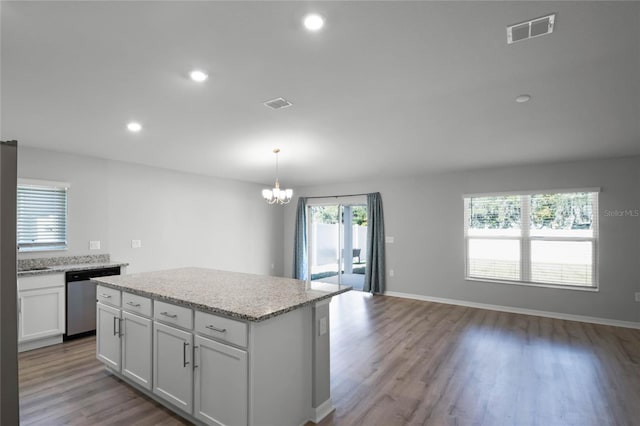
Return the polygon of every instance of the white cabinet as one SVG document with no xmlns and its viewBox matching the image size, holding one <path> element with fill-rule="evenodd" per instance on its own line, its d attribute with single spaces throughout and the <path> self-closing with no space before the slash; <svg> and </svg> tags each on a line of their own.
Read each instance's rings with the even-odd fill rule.
<svg viewBox="0 0 640 426">
<path fill-rule="evenodd" d="M 121 371 L 124 376 L 130 379 L 146 389 L 151 390 L 152 386 L 151 374 L 152 356 L 151 358 L 152 344 L 152 320 L 123 310 L 121 325 L 122 362 Z"/>
<path fill-rule="evenodd" d="M 96 334 L 96 349 L 97 359 L 101 361 L 114 370 L 120 371 L 121 365 L 121 344 L 120 340 L 121 324 L 121 313 L 120 309 L 98 302 L 96 310 L 97 317 L 96 322 L 97 333 Z"/>
<path fill-rule="evenodd" d="M 21 345 L 21 350 L 25 350 L 61 342 L 65 329 L 65 283 L 63 274 L 50 274 L 18 278 L 18 308 L 19 312 L 18 325 L 18 340 Z M 38 345 L 38 341 L 43 342 Z"/>
<path fill-rule="evenodd" d="M 210 425 L 248 425 L 248 375 L 247 352 L 215 341 L 201 336 L 195 336 L 194 357 L 195 386 L 194 405 L 194 414 L 196 418 Z"/>
<path fill-rule="evenodd" d="M 153 392 L 164 399 L 188 413 L 192 413 L 193 401 L 193 375 L 191 362 L 192 354 L 193 335 L 189 332 L 154 321 L 153 352 Z"/>
<path fill-rule="evenodd" d="M 96 311 L 97 319 L 97 329 L 96 346 L 97 358 L 108 366 L 144 388 L 152 390 L 152 359 L 151 355 L 152 347 L 152 320 L 137 313 L 146 314 L 146 310 L 139 310 L 143 306 L 150 306 L 150 299 L 109 288 L 102 286 L 98 286 L 97 291 L 98 302 Z M 122 300 L 122 309 L 119 307 Z M 128 312 L 129 309 L 136 313 Z"/>
</svg>

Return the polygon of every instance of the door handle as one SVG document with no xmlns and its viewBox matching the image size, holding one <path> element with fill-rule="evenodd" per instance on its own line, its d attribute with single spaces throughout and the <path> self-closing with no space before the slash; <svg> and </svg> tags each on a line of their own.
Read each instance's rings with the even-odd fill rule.
<svg viewBox="0 0 640 426">
<path fill-rule="evenodd" d="M 117 323 L 118 318 L 114 316 L 113 319 L 113 335 L 116 336 L 117 334 L 116 325 L 116 321 Z"/>
<path fill-rule="evenodd" d="M 118 321 L 118 333 L 119 337 L 123 336 L 125 334 L 123 333 L 122 332 L 122 323 L 123 319 L 121 318 L 119 318 Z"/>
<path fill-rule="evenodd" d="M 198 366 L 196 363 L 196 351 L 199 347 L 198 345 L 194 345 L 193 348 L 193 368 L 194 370 L 199 367 Z"/>
<path fill-rule="evenodd" d="M 217 332 L 224 333 L 227 331 L 226 328 L 218 328 L 212 325 L 206 325 L 205 328 L 212 330 Z"/>
<path fill-rule="evenodd" d="M 189 343 L 185 342 L 183 342 L 183 367 L 186 367 L 189 363 L 186 358 L 186 351 L 188 345 L 189 347 Z"/>
</svg>

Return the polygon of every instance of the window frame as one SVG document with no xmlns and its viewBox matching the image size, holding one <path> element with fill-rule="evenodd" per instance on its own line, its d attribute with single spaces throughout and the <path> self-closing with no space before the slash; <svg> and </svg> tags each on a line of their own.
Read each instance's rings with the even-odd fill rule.
<svg viewBox="0 0 640 426">
<path fill-rule="evenodd" d="M 597 292 L 599 291 L 599 199 L 600 187 L 591 187 L 587 188 L 577 188 L 542 190 L 498 192 L 463 194 L 464 222 L 464 281 L 476 281 L 515 285 Z M 574 237 L 530 236 L 530 219 L 531 196 L 544 194 L 581 193 L 594 193 L 592 225 L 593 232 L 591 237 Z M 592 242 L 592 285 L 546 283 L 531 281 L 531 245 L 532 241 L 567 241 Z M 470 198 L 491 197 L 499 197 L 503 196 L 520 196 L 521 211 L 520 236 L 468 236 L 470 213 L 469 202 Z M 474 238 L 504 240 L 520 240 L 520 280 L 513 280 L 470 276 L 469 253 L 469 240 Z"/>
<path fill-rule="evenodd" d="M 18 178 L 16 189 L 16 194 L 19 188 L 38 188 L 52 190 L 64 190 L 64 240 L 57 243 L 46 244 L 30 243 L 26 246 L 18 240 L 18 236 L 16 235 L 17 248 L 19 253 L 27 253 L 51 251 L 64 251 L 68 250 L 69 240 L 68 218 L 69 214 L 68 209 L 70 183 L 57 181 L 23 178 Z M 20 213 L 17 204 L 16 220 L 19 221 L 20 217 Z"/>
</svg>

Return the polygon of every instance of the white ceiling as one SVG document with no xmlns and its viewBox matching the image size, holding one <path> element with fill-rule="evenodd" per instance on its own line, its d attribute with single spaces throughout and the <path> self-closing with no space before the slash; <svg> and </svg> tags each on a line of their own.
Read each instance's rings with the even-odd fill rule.
<svg viewBox="0 0 640 426">
<path fill-rule="evenodd" d="M 640 5 L 636 2 L 328 2 L 2 2 L 1 102 L 1 139 L 17 139 L 22 145 L 133 162 L 251 182 L 272 183 L 274 175 L 273 147 L 280 147 L 281 182 L 289 186 L 419 175 L 427 172 L 640 154 Z M 556 31 L 550 35 L 507 46 L 505 26 L 556 12 Z M 301 27 L 301 18 L 311 10 L 326 16 L 327 26 L 319 33 L 308 33 Z M 280 95 L 295 104 L 289 108 L 273 112 L 261 104 Z M 207 70 L 210 78 L 200 85 L 188 80 L 188 72 L 195 67 Z M 145 126 L 141 134 L 127 132 L 126 122 L 136 119 Z M 533 95 L 530 103 L 516 104 L 515 97 L 524 93 Z"/>
</svg>

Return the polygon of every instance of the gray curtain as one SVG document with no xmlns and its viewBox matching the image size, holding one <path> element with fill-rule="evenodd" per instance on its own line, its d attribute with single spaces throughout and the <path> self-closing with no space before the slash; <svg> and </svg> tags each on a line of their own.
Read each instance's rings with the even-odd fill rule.
<svg viewBox="0 0 640 426">
<path fill-rule="evenodd" d="M 371 193 L 367 195 L 367 212 L 368 216 L 367 221 L 368 225 L 367 238 L 367 265 L 365 275 L 365 280 L 363 290 L 375 294 L 382 294 L 385 290 L 386 271 L 385 266 L 385 243 L 384 220 L 382 201 L 380 193 Z"/>
<path fill-rule="evenodd" d="M 302 197 L 299 197 L 297 207 L 295 229 L 294 254 L 294 264 L 293 268 L 294 278 L 302 280 L 307 280 L 307 269 L 308 265 L 306 219 L 306 198 Z"/>
</svg>

